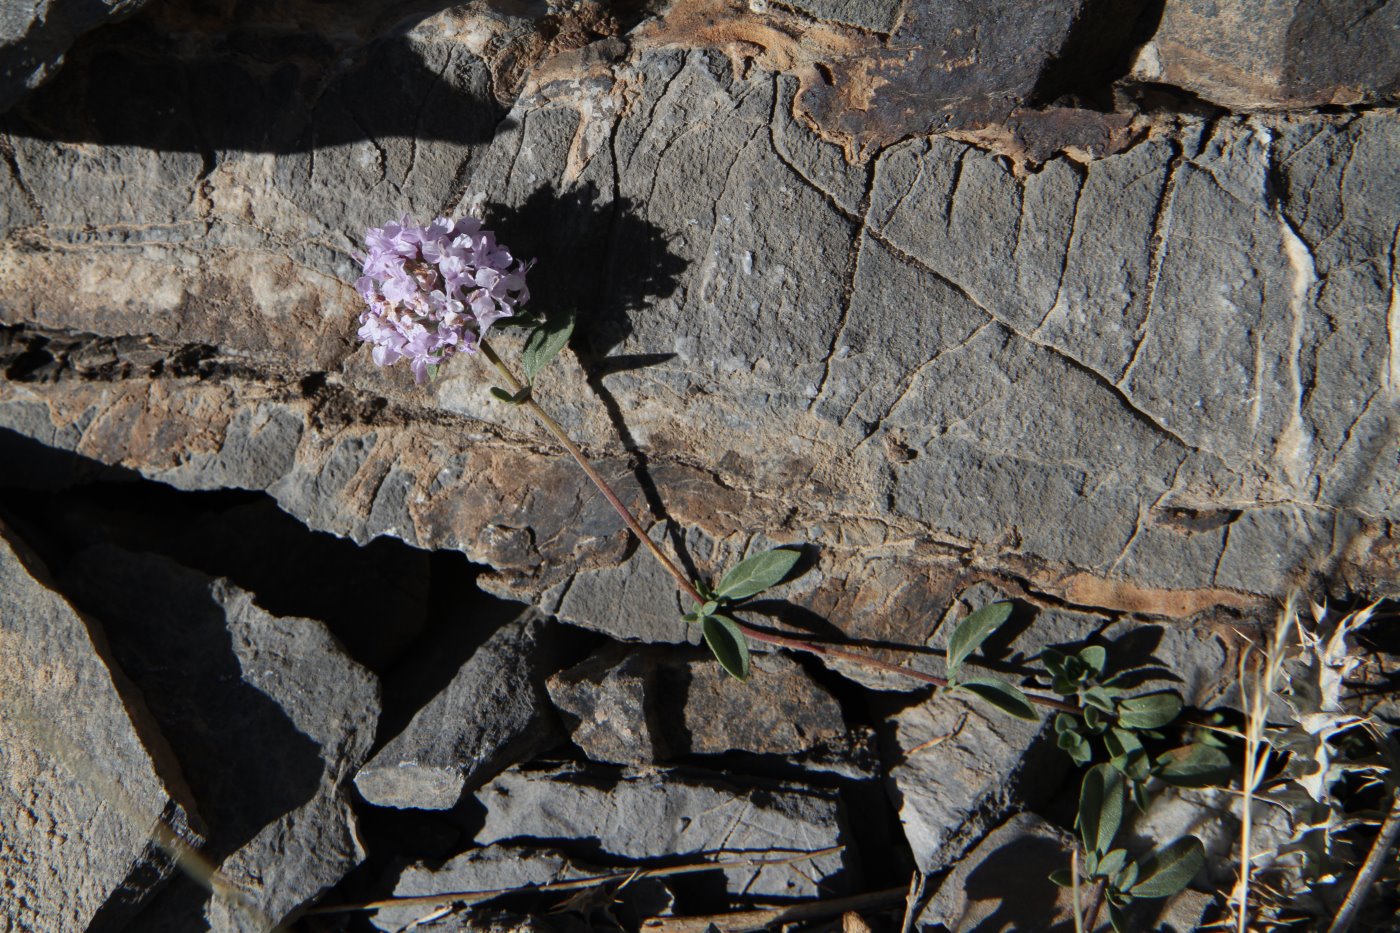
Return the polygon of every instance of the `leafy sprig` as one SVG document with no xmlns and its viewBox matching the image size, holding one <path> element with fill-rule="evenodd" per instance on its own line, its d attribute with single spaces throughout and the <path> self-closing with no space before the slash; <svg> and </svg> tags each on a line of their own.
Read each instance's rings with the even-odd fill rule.
<svg viewBox="0 0 1400 933">
<path fill-rule="evenodd" d="M 777 548 L 742 560 L 723 576 L 713 590 L 702 581 L 695 582 L 695 588 L 704 601 L 682 617 L 687 623 L 701 624 L 704 641 L 725 671 L 740 681 L 746 681 L 750 674 L 750 654 L 747 640 L 740 626 L 730 613 L 742 603 L 784 580 L 801 557 L 801 551 L 794 548 Z"/>
</svg>

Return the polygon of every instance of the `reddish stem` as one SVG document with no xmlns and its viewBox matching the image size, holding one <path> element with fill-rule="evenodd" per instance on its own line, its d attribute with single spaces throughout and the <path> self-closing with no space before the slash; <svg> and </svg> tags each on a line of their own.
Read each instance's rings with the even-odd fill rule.
<svg viewBox="0 0 1400 933">
<path fill-rule="evenodd" d="M 652 554 L 675 580 L 679 588 L 697 604 L 706 602 L 692 582 L 647 534 L 639 522 L 561 426 L 525 391 L 526 386 L 521 383 L 490 346 L 483 340 L 477 346 L 507 383 L 512 394 L 523 397 L 522 402 L 564 447 L 623 520 L 629 529 Z M 751 640 L 812 654 L 839 659 L 863 666 L 899 675 L 940 687 L 950 685 L 946 679 L 836 647 L 758 630 L 739 620 L 735 620 L 743 633 Z M 1082 713 L 1078 706 L 1059 700 L 1035 694 L 1025 694 L 1030 701 L 1048 708 L 1076 715 Z"/>
</svg>

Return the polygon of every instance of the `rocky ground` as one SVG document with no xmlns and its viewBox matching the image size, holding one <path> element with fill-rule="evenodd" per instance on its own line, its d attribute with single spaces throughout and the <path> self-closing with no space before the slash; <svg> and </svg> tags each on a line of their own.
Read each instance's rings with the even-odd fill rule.
<svg viewBox="0 0 1400 933">
<path fill-rule="evenodd" d="M 535 390 L 685 568 L 711 581 L 745 554 L 800 543 L 807 560 L 750 619 L 942 675 L 948 627 L 973 608 L 1005 598 L 1017 608 L 975 660 L 978 670 L 1033 685 L 1042 648 L 1094 644 L 1197 709 L 1240 710 L 1234 662 L 1293 590 L 1343 607 L 1397 596 L 1400 465 L 1400 4 L 1116 2 L 449 3 L 35 0 L 0 16 L 0 878 L 0 918 L 17 931 L 617 928 L 681 931 L 810 924 L 931 930 L 1071 928 L 1067 895 L 1045 877 L 1068 862 L 1080 774 L 1059 750 L 1049 716 L 1033 725 L 844 661 L 788 652 L 757 654 L 750 684 L 731 682 L 700 648 L 672 583 L 525 410 L 492 400 L 480 360 L 456 359 L 424 388 L 356 345 L 355 254 L 367 225 L 479 210 L 518 255 L 533 257 L 533 304 L 576 312 L 579 329 Z M 1194 831 L 1211 856 L 1191 890 L 1135 907 L 1141 927 L 1186 930 L 1223 915 L 1239 812 L 1224 790 L 1172 796 L 1133 828 L 1135 849 Z M 1394 660 L 1386 605 L 1352 647 L 1367 656 L 1347 701 L 1390 729 Z M 438 894 L 506 890 L 486 903 Z M 513 360 L 520 335 L 495 342 Z"/>
</svg>

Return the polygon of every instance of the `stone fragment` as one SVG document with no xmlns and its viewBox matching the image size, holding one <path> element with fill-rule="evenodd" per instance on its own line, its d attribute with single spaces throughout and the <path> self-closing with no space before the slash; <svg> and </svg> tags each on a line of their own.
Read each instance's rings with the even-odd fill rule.
<svg viewBox="0 0 1400 933">
<path fill-rule="evenodd" d="M 1050 872 L 1068 868 L 1077 843 L 1072 835 L 1031 813 L 1018 813 L 990 833 L 954 866 L 918 917 L 919 929 L 935 924 L 951 933 L 969 933 L 974 930 L 1058 930 L 1061 923 L 1072 929 L 1073 903 L 1072 893 L 1049 880 Z"/>
<path fill-rule="evenodd" d="M 1035 806 L 1056 792 L 1069 760 L 1054 745 L 1050 716 L 1034 723 L 1004 715 L 980 700 L 965 699 L 957 695 L 941 695 L 891 716 L 885 740 L 888 788 L 918 866 L 927 873 L 939 870 L 956 860 L 969 845 L 1009 811 L 1017 807 Z"/>
<path fill-rule="evenodd" d="M 495 892 L 514 891 L 545 884 L 608 875 L 614 872 L 579 863 L 553 850 L 493 845 L 460 853 L 435 867 L 420 863 L 404 867 L 393 888 L 393 897 L 416 897 L 463 892 Z M 614 891 L 609 901 L 612 910 L 629 910 L 638 922 L 664 913 L 670 906 L 670 896 L 660 881 L 642 878 Z M 370 919 L 381 930 L 399 930 L 426 916 L 442 914 L 443 905 L 408 905 L 378 910 Z M 433 930 L 451 922 L 446 918 L 434 920 Z"/>
<path fill-rule="evenodd" d="M 272 616 L 257 606 L 249 593 L 160 557 L 97 544 L 78 553 L 62 571 L 61 579 L 77 601 L 104 620 L 117 660 L 141 689 L 180 762 L 210 833 L 205 853 L 225 881 L 217 897 L 187 876 L 176 880 L 141 913 L 142 930 L 269 931 L 342 878 L 363 856 L 343 785 L 369 751 L 379 710 L 379 688 L 375 677 L 350 659 L 321 623 L 310 619 Z"/>
<path fill-rule="evenodd" d="M 758 754 L 797 756 L 834 742 L 846 734 L 841 708 L 834 697 L 810 678 L 799 663 L 782 654 L 753 655 L 751 681 L 739 686 L 708 656 L 674 650 L 608 648 L 549 679 L 550 698 L 562 714 L 574 740 L 592 760 L 625 764 L 645 764 L 692 754 L 719 754 L 736 751 Z"/>
<path fill-rule="evenodd" d="M 465 662 L 448 686 L 415 715 L 407 726 L 358 771 L 354 783 L 364 799 L 376 805 L 404 808 L 450 809 L 468 792 L 510 766 L 559 740 L 543 681 L 551 671 L 552 656 L 545 622 L 534 611 L 498 630 Z"/>
<path fill-rule="evenodd" d="M 179 769 L 131 683 L 114 667 L 103 635 L 44 583 L 46 571 L 9 528 L 0 523 L 0 691 L 5 712 L 0 717 L 0 903 L 7 930 L 116 930 L 144 905 L 175 869 L 172 858 L 155 840 L 160 826 L 183 845 L 198 847 L 203 840 L 191 825 L 192 806 Z"/>
<path fill-rule="evenodd" d="M 75 39 L 100 25 L 129 16 L 145 4 L 147 0 L 32 0 L 24 3 L 8 3 L 0 8 L 0 114 L 6 110 L 27 93 L 49 78 L 62 65 L 64 54 Z"/>
<path fill-rule="evenodd" d="M 1392 99 L 1400 89 L 1400 3 L 1322 5 L 1304 0 L 1237 0 L 1225 4 L 1204 0 L 1168 0 L 1162 6 L 1161 19 L 1151 39 L 1139 51 L 1129 77 L 1139 81 L 1174 85 L 1229 109 L 1243 111 L 1263 109 L 1369 104 Z"/>
<path fill-rule="evenodd" d="M 592 853 L 612 859 L 640 860 L 705 855 L 717 859 L 741 857 L 779 858 L 826 849 L 847 842 L 844 810 L 835 792 L 784 788 L 743 791 L 670 772 L 625 773 L 608 786 L 582 773 L 561 769 L 546 772 L 508 770 L 475 794 L 486 810 L 484 825 L 475 838 L 482 844 L 533 838 L 564 846 L 575 840 L 586 840 Z M 730 890 L 737 894 L 798 898 L 828 895 L 846 888 L 854 855 L 848 849 L 792 864 L 723 869 Z"/>
</svg>

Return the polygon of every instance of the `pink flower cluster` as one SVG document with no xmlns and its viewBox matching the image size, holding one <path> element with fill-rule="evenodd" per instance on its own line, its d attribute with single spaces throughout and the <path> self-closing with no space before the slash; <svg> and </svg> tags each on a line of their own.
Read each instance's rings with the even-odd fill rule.
<svg viewBox="0 0 1400 933">
<path fill-rule="evenodd" d="M 360 316 L 359 338 L 373 345 L 372 357 L 377 365 L 386 366 L 407 357 L 417 384 L 426 382 L 430 369 L 458 351 L 473 352 L 494 321 L 510 317 L 530 297 L 524 277 L 531 264 L 517 261 L 475 217 L 452 220 L 440 217 L 423 228 L 406 215 L 399 221 L 366 231 L 367 253 L 360 257 L 364 274 L 354 286 L 369 306 Z"/>
</svg>

